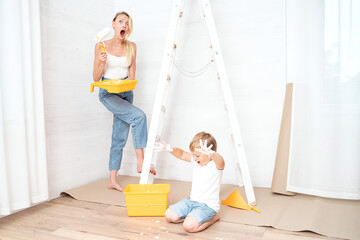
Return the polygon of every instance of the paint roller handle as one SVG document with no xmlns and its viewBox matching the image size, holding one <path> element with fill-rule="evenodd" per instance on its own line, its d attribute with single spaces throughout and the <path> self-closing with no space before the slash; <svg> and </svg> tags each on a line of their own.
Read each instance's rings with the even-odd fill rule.
<svg viewBox="0 0 360 240">
<path fill-rule="evenodd" d="M 102 52 L 106 52 L 106 46 L 104 42 L 102 41 L 97 42 L 95 43 L 101 47 Z"/>
</svg>

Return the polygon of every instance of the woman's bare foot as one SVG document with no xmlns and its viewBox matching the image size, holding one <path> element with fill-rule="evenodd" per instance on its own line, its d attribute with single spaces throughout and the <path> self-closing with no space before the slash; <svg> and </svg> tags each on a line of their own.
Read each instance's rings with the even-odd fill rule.
<svg viewBox="0 0 360 240">
<path fill-rule="evenodd" d="M 140 173 L 142 172 L 142 164 L 143 166 L 142 162 L 138 162 L 137 165 L 137 172 Z M 155 171 L 154 166 L 153 168 L 151 165 L 150 170 L 149 172 L 154 175 L 156 175 L 156 169 Z"/>
<path fill-rule="evenodd" d="M 108 188 L 109 189 L 113 189 L 117 190 L 121 192 L 125 191 L 124 190 L 116 181 L 114 182 L 110 180 L 109 179 Z"/>
<path fill-rule="evenodd" d="M 156 170 L 152 167 L 150 167 L 150 173 L 154 175 L 156 175 Z"/>
<path fill-rule="evenodd" d="M 142 172 L 142 162 L 139 162 L 138 160 L 137 165 L 137 172 L 140 173 Z"/>
<path fill-rule="evenodd" d="M 142 148 L 138 148 L 140 149 L 135 149 L 135 151 L 137 159 L 137 172 L 140 173 L 142 172 L 142 168 L 144 159 L 144 152 Z M 152 165 L 149 172 L 152 173 L 150 174 L 156 175 L 156 171 Z"/>
</svg>

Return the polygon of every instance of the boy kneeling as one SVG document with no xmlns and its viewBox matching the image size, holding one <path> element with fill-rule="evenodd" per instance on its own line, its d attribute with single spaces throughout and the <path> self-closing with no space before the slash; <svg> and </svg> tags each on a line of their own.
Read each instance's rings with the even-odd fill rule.
<svg viewBox="0 0 360 240">
<path fill-rule="evenodd" d="M 217 213 L 220 208 L 220 201 L 219 197 L 222 175 L 225 164 L 224 159 L 216 152 L 217 146 L 216 140 L 211 134 L 204 132 L 200 132 L 195 135 L 189 145 L 190 153 L 176 147 L 172 148 L 169 144 L 164 143 L 157 143 L 156 151 L 167 151 L 177 158 L 191 163 L 194 168 L 193 173 L 191 196 L 171 206 L 165 211 L 165 217 L 168 222 L 177 223 L 183 222 L 184 229 L 188 232 L 198 232 L 204 230 L 221 218 Z"/>
</svg>

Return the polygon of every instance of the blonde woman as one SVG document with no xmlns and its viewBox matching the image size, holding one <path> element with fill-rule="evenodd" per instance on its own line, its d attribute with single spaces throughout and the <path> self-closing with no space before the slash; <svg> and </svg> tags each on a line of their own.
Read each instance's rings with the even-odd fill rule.
<svg viewBox="0 0 360 240">
<path fill-rule="evenodd" d="M 137 159 L 137 172 L 141 173 L 144 156 L 143 150 L 146 146 L 147 140 L 147 127 L 146 116 L 144 112 L 133 105 L 133 91 L 129 91 L 120 93 L 110 93 L 106 90 L 100 88 L 99 93 L 99 97 L 100 101 L 109 111 L 113 113 L 113 125 L 109 164 L 110 175 L 108 188 L 123 191 L 121 185 L 117 182 L 116 177 L 122 161 L 123 149 L 127 141 L 130 127 L 131 125 L 133 142 Z M 133 25 L 132 20 L 129 14 L 125 12 L 119 12 L 113 17 L 112 26 L 114 30 L 114 38 L 104 42 L 107 51 L 102 51 L 100 43 L 95 45 L 95 53 L 93 75 L 93 79 L 95 82 L 108 79 L 135 79 L 136 63 L 136 44 L 127 39 L 131 34 Z M 151 168 L 150 173 L 156 174 L 155 170 Z"/>
</svg>

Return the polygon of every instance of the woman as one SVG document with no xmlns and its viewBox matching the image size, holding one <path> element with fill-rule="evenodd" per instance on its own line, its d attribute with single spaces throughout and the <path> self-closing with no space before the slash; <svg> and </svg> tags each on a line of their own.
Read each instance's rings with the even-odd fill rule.
<svg viewBox="0 0 360 240">
<path fill-rule="evenodd" d="M 135 149 L 137 160 L 137 172 L 141 173 L 144 156 L 143 150 L 146 146 L 147 140 L 147 129 L 146 116 L 142 110 L 132 105 L 133 101 L 133 91 L 118 93 L 110 93 L 100 87 L 99 94 L 99 98 L 102 104 L 110 111 L 114 114 L 113 119 L 112 141 L 111 146 L 109 164 L 110 176 L 108 188 L 124 191 L 116 179 L 117 173 L 120 168 L 122 158 L 123 150 L 128 137 L 130 124 L 132 128 L 133 144 Z M 112 26 L 114 30 L 114 38 L 104 42 L 107 51 L 102 51 L 100 43 L 95 45 L 95 54 L 93 76 L 93 80 L 96 82 L 100 80 L 111 79 L 135 79 L 136 63 L 136 44 L 128 40 L 132 30 L 132 20 L 128 13 L 124 12 L 118 12 L 115 16 L 112 22 Z M 151 168 L 150 173 L 156 174 L 155 170 Z"/>
</svg>

